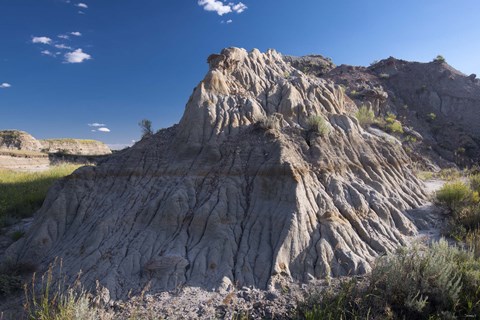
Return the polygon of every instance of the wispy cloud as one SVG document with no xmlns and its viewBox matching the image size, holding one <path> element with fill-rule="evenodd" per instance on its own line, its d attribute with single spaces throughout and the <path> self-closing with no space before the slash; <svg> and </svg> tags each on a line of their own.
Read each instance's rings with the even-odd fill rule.
<svg viewBox="0 0 480 320">
<path fill-rule="evenodd" d="M 222 24 L 230 24 L 234 21 L 231 19 L 227 20 L 226 21 L 224 20 L 221 21 Z"/>
<path fill-rule="evenodd" d="M 49 44 L 53 43 L 52 42 L 52 39 L 48 37 L 43 36 L 41 37 L 33 37 L 32 39 L 32 43 Z"/>
<path fill-rule="evenodd" d="M 11 87 L 11 84 L 7 83 L 1 83 L 0 85 L 0 89 L 6 89 Z"/>
<path fill-rule="evenodd" d="M 81 63 L 87 60 L 88 60 L 92 59 L 91 55 L 82 51 L 84 50 L 80 49 L 77 49 L 77 50 L 70 52 L 69 52 L 64 55 L 65 61 L 67 63 Z"/>
<path fill-rule="evenodd" d="M 64 44 L 57 44 L 53 46 L 58 49 L 66 49 L 70 50 L 73 48 Z"/>
<path fill-rule="evenodd" d="M 89 123 L 88 126 L 93 127 L 105 127 L 106 125 L 107 124 L 98 123 L 94 122 L 96 123 Z"/>
<path fill-rule="evenodd" d="M 42 56 L 43 55 L 55 57 L 55 54 L 52 52 L 48 50 L 45 50 L 41 51 Z"/>
<path fill-rule="evenodd" d="M 233 11 L 234 11 L 239 14 L 244 12 L 244 11 L 249 8 L 244 4 L 245 3 L 239 2 L 239 3 L 232 6 Z"/>
<path fill-rule="evenodd" d="M 88 7 L 88 5 L 84 3 L 78 3 L 74 6 L 76 6 L 80 8 L 87 9 Z"/>
<path fill-rule="evenodd" d="M 68 35 L 63 34 L 56 36 L 61 39 L 68 40 L 70 37 Z"/>
<path fill-rule="evenodd" d="M 97 130 L 97 131 L 105 133 L 108 133 L 112 131 L 110 129 L 105 127 L 102 127 Z"/>
<path fill-rule="evenodd" d="M 82 33 L 77 31 L 76 32 L 72 32 L 70 33 L 71 35 L 79 37 L 82 36 Z"/>
<path fill-rule="evenodd" d="M 231 2 L 230 3 L 226 3 L 218 0 L 198 0 L 198 5 L 204 8 L 202 9 L 205 9 L 203 10 L 216 12 L 217 14 L 221 16 L 234 12 L 238 13 L 242 13 L 248 8 L 244 3 L 240 2 L 236 4 Z"/>
</svg>

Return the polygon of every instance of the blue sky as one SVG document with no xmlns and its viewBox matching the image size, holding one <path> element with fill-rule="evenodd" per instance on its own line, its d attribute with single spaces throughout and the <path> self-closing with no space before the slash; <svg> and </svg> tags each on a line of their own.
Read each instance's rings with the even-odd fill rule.
<svg viewBox="0 0 480 320">
<path fill-rule="evenodd" d="M 309 0 L 288 1 L 282 0 L 247 0 L 227 2 L 207 0 L 0 0 L 0 129 L 22 129 L 39 138 L 72 137 L 97 139 L 112 145 L 123 145 L 139 139 L 140 131 L 137 123 L 144 118 L 151 119 L 155 129 L 169 126 L 179 121 L 190 93 L 207 71 L 206 57 L 226 47 L 233 46 L 266 51 L 269 47 L 290 55 L 321 54 L 332 58 L 336 64 L 367 65 L 373 61 L 392 56 L 408 60 L 429 61 L 441 53 L 452 66 L 467 74 L 480 72 L 480 61 L 478 54 L 480 47 L 480 0 L 429 0 L 421 1 L 355 0 L 331 1 Z"/>
</svg>

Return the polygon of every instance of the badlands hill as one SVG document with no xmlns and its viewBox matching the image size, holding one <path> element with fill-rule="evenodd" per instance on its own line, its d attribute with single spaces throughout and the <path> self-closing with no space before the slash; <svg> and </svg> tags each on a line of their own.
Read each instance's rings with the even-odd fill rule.
<svg viewBox="0 0 480 320">
<path fill-rule="evenodd" d="M 91 289 L 97 280 L 109 290 L 112 298 L 126 297 L 130 290 L 139 291 L 149 282 L 153 291 L 170 290 L 182 285 L 199 286 L 208 289 L 232 286 L 274 287 L 281 281 L 306 281 L 312 277 L 353 275 L 368 272 L 375 257 L 405 244 L 418 230 L 406 211 L 420 206 L 427 200 L 421 183 L 412 173 L 412 163 L 399 140 L 377 129 L 363 129 L 353 114 L 358 107 L 334 81 L 323 78 L 329 67 L 318 66 L 321 78 L 298 70 L 299 66 L 271 49 L 266 53 L 230 48 L 208 58 L 209 71 L 192 93 L 180 123 L 144 139 L 131 148 L 113 155 L 97 167 L 84 167 L 57 183 L 50 191 L 29 232 L 9 249 L 7 254 L 17 262 L 35 264 L 40 271 L 56 258 L 61 256 L 68 280 L 73 281 L 78 271 L 83 270 L 83 283 Z"/>
<path fill-rule="evenodd" d="M 94 140 L 74 139 L 56 139 L 38 140 L 26 132 L 17 130 L 4 130 L 0 132 L 0 150 L 8 150 L 29 151 L 47 153 L 62 153 L 74 155 L 104 155 L 111 154 L 111 150 L 102 142 Z"/>
<path fill-rule="evenodd" d="M 102 142 L 94 140 L 72 139 L 60 139 L 38 140 L 26 132 L 17 130 L 4 130 L 0 132 L 0 168 L 30 171 L 45 170 L 51 165 L 59 162 L 90 163 L 96 163 L 113 152 Z"/>
<path fill-rule="evenodd" d="M 414 137 L 407 145 L 417 160 L 433 165 L 449 166 L 451 162 L 464 166 L 480 162 L 480 90 L 480 81 L 475 74 L 466 75 L 451 67 L 440 57 L 428 63 L 410 62 L 391 57 L 374 63 L 368 67 L 359 67 L 344 65 L 336 66 L 328 59 L 318 55 L 303 57 L 285 57 L 295 67 L 312 76 L 330 80 L 344 88 L 346 93 L 358 107 L 364 105 L 374 110 L 377 116 L 385 116 L 392 112 L 402 124 L 405 132 Z M 407 138 L 408 134 L 402 137 Z"/>
</svg>

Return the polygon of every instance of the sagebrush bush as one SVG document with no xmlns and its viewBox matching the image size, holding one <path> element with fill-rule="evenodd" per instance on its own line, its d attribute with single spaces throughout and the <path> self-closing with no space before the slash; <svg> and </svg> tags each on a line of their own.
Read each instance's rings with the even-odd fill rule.
<svg viewBox="0 0 480 320">
<path fill-rule="evenodd" d="M 355 116 L 359 122 L 362 127 L 366 128 L 368 127 L 375 122 L 375 115 L 373 111 L 366 106 L 361 106 L 356 113 Z"/>
<path fill-rule="evenodd" d="M 480 314 L 480 260 L 476 258 L 471 251 L 467 251 L 450 245 L 443 239 L 429 247 L 421 245 L 415 245 L 410 248 L 401 248 L 394 253 L 377 259 L 372 271 L 361 283 L 354 280 L 344 283 L 336 290 L 329 289 L 307 297 L 306 303 L 300 306 L 299 311 L 302 316 L 307 319 L 443 319 L 470 318 Z"/>
<path fill-rule="evenodd" d="M 270 115 L 266 117 L 265 117 L 257 122 L 257 125 L 261 128 L 265 130 L 269 130 L 274 129 L 272 130 L 277 130 L 281 129 L 283 120 L 283 115 L 278 113 L 274 113 Z"/>
<path fill-rule="evenodd" d="M 473 192 L 466 184 L 460 181 L 446 183 L 441 189 L 437 191 L 436 196 L 438 202 L 442 205 L 446 207 L 454 214 L 459 214 L 461 209 L 469 204 L 473 201 L 478 201 L 478 193 Z"/>
<path fill-rule="evenodd" d="M 473 191 L 478 192 L 480 193 L 480 174 L 474 174 L 469 177 L 469 182 L 470 186 Z"/>
<path fill-rule="evenodd" d="M 309 127 L 309 130 L 311 130 L 317 133 L 321 136 L 326 136 L 330 132 L 330 128 L 323 116 L 317 115 L 313 115 L 308 118 L 307 123 Z"/>
<path fill-rule="evenodd" d="M 371 275 L 371 292 L 378 292 L 397 312 L 416 315 L 427 315 L 442 310 L 454 310 L 458 303 L 462 286 L 461 278 L 455 258 L 459 251 L 454 248 L 449 247 L 447 241 L 440 241 L 427 250 L 415 245 L 411 249 L 401 248 L 393 255 L 389 255 L 378 259 Z"/>
</svg>

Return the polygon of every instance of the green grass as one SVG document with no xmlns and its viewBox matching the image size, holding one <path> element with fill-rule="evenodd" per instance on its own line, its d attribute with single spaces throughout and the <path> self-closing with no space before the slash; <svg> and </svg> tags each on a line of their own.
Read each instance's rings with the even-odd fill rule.
<svg viewBox="0 0 480 320">
<path fill-rule="evenodd" d="M 72 144 L 78 143 L 83 144 L 96 144 L 100 142 L 96 140 L 82 139 L 78 139 L 64 138 L 62 139 L 52 139 L 40 140 L 41 142 L 54 143 L 65 144 L 63 143 Z"/>
<path fill-rule="evenodd" d="M 50 168 L 49 170 L 41 172 L 21 172 L 3 169 L 0 169 L 0 227 L 4 222 L 10 218 L 23 218 L 32 216 L 34 212 L 40 208 L 46 196 L 48 190 L 55 181 L 70 174 L 80 166 L 71 164 L 65 164 Z"/>
</svg>

